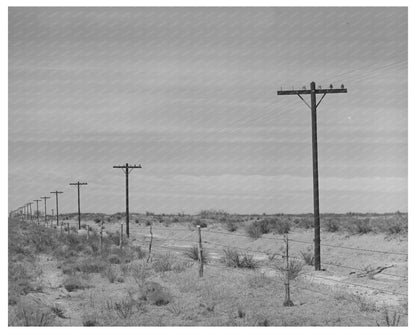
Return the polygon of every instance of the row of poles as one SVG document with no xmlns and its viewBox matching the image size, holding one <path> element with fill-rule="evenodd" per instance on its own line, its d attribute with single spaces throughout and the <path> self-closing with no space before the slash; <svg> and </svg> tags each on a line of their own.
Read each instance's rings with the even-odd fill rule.
<svg viewBox="0 0 416 333">
<path fill-rule="evenodd" d="M 314 214 L 314 246 L 315 268 L 317 271 L 321 270 L 320 230 L 319 190 L 318 171 L 318 155 L 317 132 L 317 109 L 327 94 L 332 94 L 347 93 L 347 89 L 342 84 L 340 88 L 334 88 L 331 84 L 329 89 L 323 89 L 319 85 L 317 89 L 315 82 L 311 82 L 309 90 L 306 86 L 298 90 L 283 90 L 277 91 L 277 95 L 295 95 L 299 97 L 311 111 L 312 135 L 312 156 L 313 178 L 313 192 Z M 138 166 L 134 165 L 132 166 L 127 163 L 125 165 L 113 166 L 113 168 L 121 168 L 125 174 L 126 178 L 126 232 L 128 238 L 129 236 L 129 210 L 128 187 L 129 173 L 135 168 L 141 168 L 141 165 Z M 80 229 L 79 190 L 80 182 L 76 183 L 71 183 L 71 185 L 78 184 L 78 205 L 79 227 Z M 55 191 L 56 196 L 57 212 L 57 222 L 58 220 L 58 191 Z M 309 95 L 311 99 L 310 104 L 302 97 L 304 95 Z M 50 197 L 42 197 L 45 201 L 45 222 L 46 220 L 46 200 Z M 321 98 L 317 101 L 317 96 Z"/>
<path fill-rule="evenodd" d="M 121 165 L 113 166 L 113 168 L 120 168 L 124 172 L 126 181 L 126 234 L 129 238 L 129 174 L 133 169 L 142 168 L 141 164 L 137 165 L 129 165 L 127 162 L 125 165 Z M 31 221 L 33 220 L 32 207 L 33 202 L 29 202 L 22 206 L 11 212 L 10 211 L 10 216 L 18 215 L 27 219 Z M 78 182 L 69 183 L 69 185 L 77 187 L 78 209 L 78 229 L 81 230 L 81 212 L 80 187 L 89 184 L 85 182 L 76 181 Z M 44 214 L 45 224 L 47 224 L 47 200 L 52 197 L 47 196 L 43 196 L 38 199 L 33 200 L 36 204 L 36 218 L 39 225 L 39 202 L 43 200 L 44 202 Z M 55 194 L 56 210 L 56 223 L 59 227 L 59 195 L 65 193 L 57 190 L 49 193 Z M 54 215 L 52 212 L 52 216 Z"/>
</svg>

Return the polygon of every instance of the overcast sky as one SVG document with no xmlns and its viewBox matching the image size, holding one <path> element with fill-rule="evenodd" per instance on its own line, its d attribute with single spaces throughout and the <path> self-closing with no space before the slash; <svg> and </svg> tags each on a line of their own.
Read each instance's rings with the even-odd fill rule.
<svg viewBox="0 0 416 333">
<path fill-rule="evenodd" d="M 76 212 L 76 189 L 67 184 L 77 180 L 89 182 L 82 190 L 82 211 L 111 213 L 124 210 L 125 180 L 122 171 L 111 166 L 126 163 L 142 163 L 143 169 L 132 170 L 130 181 L 130 211 L 179 212 L 194 213 L 202 209 L 221 209 L 238 213 L 313 212 L 311 132 L 310 111 L 297 96 L 277 96 L 275 90 L 307 87 L 313 79 L 321 87 L 345 85 L 349 93 L 327 95 L 318 109 L 318 139 L 321 212 L 366 212 L 407 211 L 407 8 L 9 8 L 9 209 L 13 208 L 56 190 L 64 191 L 60 198 L 61 212 Z M 52 198 L 47 204 L 52 209 L 55 203 Z"/>
</svg>

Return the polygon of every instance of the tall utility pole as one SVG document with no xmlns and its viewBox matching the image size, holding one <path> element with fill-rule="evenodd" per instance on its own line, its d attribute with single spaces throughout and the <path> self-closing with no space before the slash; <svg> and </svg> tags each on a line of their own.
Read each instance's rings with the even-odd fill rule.
<svg viewBox="0 0 416 333">
<path fill-rule="evenodd" d="M 312 144 L 313 166 L 313 183 L 314 205 L 314 248 L 315 270 L 321 270 L 320 231 L 319 193 L 318 168 L 317 130 L 317 121 L 316 110 L 326 95 L 326 94 L 341 93 L 347 93 L 347 88 L 346 90 L 342 84 L 340 89 L 334 89 L 331 84 L 329 89 L 322 89 L 319 86 L 317 90 L 314 82 L 310 82 L 310 89 L 303 88 L 302 90 L 283 90 L 277 91 L 277 95 L 296 95 L 311 109 L 312 131 Z M 311 105 L 309 105 L 301 95 L 311 95 Z M 323 94 L 318 103 L 316 103 L 316 95 Z"/>
<path fill-rule="evenodd" d="M 80 203 L 80 186 L 84 185 L 88 185 L 87 183 L 83 183 L 78 181 L 75 183 L 70 183 L 69 185 L 77 186 L 78 196 L 78 217 L 79 231 L 81 228 L 81 220 Z"/>
<path fill-rule="evenodd" d="M 53 191 L 55 192 L 50 192 L 51 194 L 55 194 L 56 196 L 56 216 L 57 226 L 59 226 L 59 218 L 58 203 L 58 195 L 64 193 L 59 191 Z M 53 216 L 53 213 L 52 214 Z"/>
<path fill-rule="evenodd" d="M 45 225 L 47 222 L 47 207 L 46 200 L 49 199 L 50 199 L 50 197 L 44 196 L 40 198 L 43 199 L 44 199 L 45 211 L 44 209 L 45 213 Z"/>
<path fill-rule="evenodd" d="M 29 216 L 31 222 L 32 220 L 32 202 L 31 202 L 27 204 L 29 208 Z"/>
<path fill-rule="evenodd" d="M 32 201 L 36 202 L 36 208 L 37 206 L 36 211 L 38 225 L 39 223 L 39 209 L 38 202 L 42 200 L 38 199 L 36 199 Z"/>
<path fill-rule="evenodd" d="M 124 173 L 125 173 L 126 177 L 126 234 L 128 238 L 129 236 L 129 182 L 128 184 L 129 178 L 128 176 L 132 169 L 141 168 L 143 167 L 139 164 L 137 167 L 134 163 L 134 165 L 129 165 L 127 162 L 125 165 L 117 166 L 113 166 L 113 168 L 121 168 Z"/>
</svg>

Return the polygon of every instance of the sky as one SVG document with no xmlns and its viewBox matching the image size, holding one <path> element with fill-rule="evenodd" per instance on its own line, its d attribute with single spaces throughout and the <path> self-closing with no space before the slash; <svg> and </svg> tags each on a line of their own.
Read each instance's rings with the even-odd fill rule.
<svg viewBox="0 0 416 333">
<path fill-rule="evenodd" d="M 232 213 L 313 213 L 311 123 L 310 109 L 296 96 L 277 96 L 276 90 L 308 87 L 311 81 L 323 87 L 345 85 L 348 94 L 328 94 L 318 108 L 318 131 L 320 212 L 378 212 L 407 211 L 408 169 L 407 53 L 408 25 L 407 8 L 284 8 L 9 8 L 9 102 L 8 121 L 9 151 L 9 210 L 46 195 L 52 196 L 48 203 L 48 210 L 56 205 L 52 190 L 64 191 L 59 200 L 60 212 L 75 212 L 77 208 L 76 188 L 68 184 L 75 181 L 89 182 L 81 190 L 81 211 L 112 213 L 125 210 L 125 175 L 113 165 L 142 163 L 143 168 L 133 170 L 130 175 L 130 212 L 195 213 L 203 209 L 222 209 Z"/>
</svg>

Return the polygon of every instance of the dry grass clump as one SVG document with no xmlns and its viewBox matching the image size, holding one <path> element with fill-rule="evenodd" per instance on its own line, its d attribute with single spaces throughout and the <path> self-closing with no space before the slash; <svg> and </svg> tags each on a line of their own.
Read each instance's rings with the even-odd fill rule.
<svg viewBox="0 0 416 333">
<path fill-rule="evenodd" d="M 63 283 L 64 288 L 69 292 L 77 291 L 78 290 L 82 290 L 86 288 L 86 287 L 82 281 L 81 280 L 79 276 L 75 275 L 66 277 Z"/>
<path fill-rule="evenodd" d="M 231 220 L 227 220 L 226 225 L 226 230 L 230 232 L 234 232 L 238 230 L 238 225 L 235 221 Z"/>
<path fill-rule="evenodd" d="M 199 259 L 199 253 L 198 246 L 195 245 L 191 247 L 186 249 L 184 252 L 185 257 L 189 258 L 195 261 L 198 261 Z M 203 263 L 207 263 L 208 259 L 206 252 L 203 249 L 202 254 L 202 261 Z"/>
<path fill-rule="evenodd" d="M 24 305 L 20 303 L 17 307 L 15 314 L 15 316 L 12 320 L 10 324 L 12 326 L 53 326 L 56 317 L 54 313 L 49 309 L 45 307 L 39 307 L 31 305 Z"/>
<path fill-rule="evenodd" d="M 326 219 L 324 223 L 324 227 L 327 232 L 332 232 L 330 233 L 337 232 L 340 230 L 340 223 L 338 220 L 332 219 Z"/>
<path fill-rule="evenodd" d="M 354 234 L 365 234 L 369 233 L 373 231 L 373 228 L 368 217 L 364 219 L 360 220 L 359 219 L 350 221 L 346 224 L 346 229 L 349 233 Z"/>
<path fill-rule="evenodd" d="M 290 222 L 289 221 L 276 218 L 272 219 L 264 219 L 255 221 L 246 227 L 246 232 L 251 238 L 256 239 L 260 237 L 264 234 L 267 234 L 273 231 L 281 235 L 289 232 L 291 228 Z"/>
<path fill-rule="evenodd" d="M 394 311 L 389 311 L 387 307 L 384 307 L 382 315 L 382 322 L 378 323 L 380 322 L 376 321 L 378 327 L 379 326 L 385 326 L 392 327 L 399 326 L 401 316 L 397 311 L 393 310 Z"/>
<path fill-rule="evenodd" d="M 113 283 L 118 280 L 119 276 L 119 273 L 117 268 L 116 265 L 109 264 L 101 273 L 102 276 L 106 278 L 107 278 L 110 283 Z"/>
<path fill-rule="evenodd" d="M 285 279 L 293 280 L 297 278 L 301 272 L 303 268 L 304 264 L 303 262 L 297 259 L 289 259 L 288 267 L 286 267 L 286 263 L 283 263 L 276 265 L 277 270 L 279 271 L 281 276 L 282 280 L 287 280 Z"/>
<path fill-rule="evenodd" d="M 162 254 L 160 254 L 156 256 L 153 262 L 152 266 L 155 272 L 165 272 L 173 270 L 174 263 L 175 259 L 174 255 L 170 252 Z"/>
<path fill-rule="evenodd" d="M 247 253 L 240 252 L 236 250 L 231 248 L 223 249 L 224 255 L 222 259 L 226 266 L 230 267 L 239 268 L 256 269 L 258 266 L 258 262 L 254 260 L 254 256 Z"/>
</svg>

